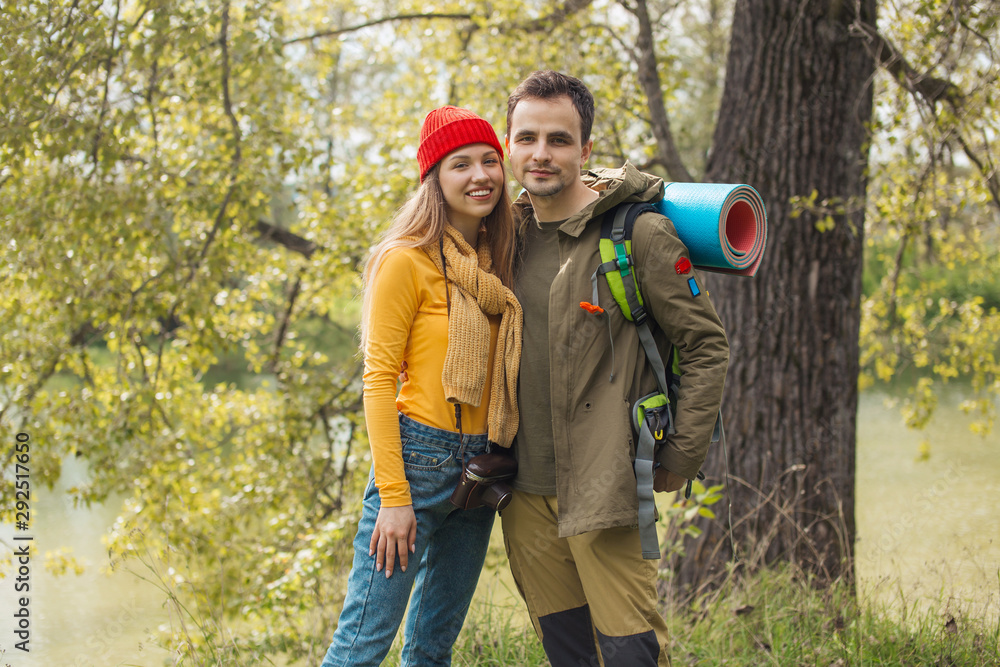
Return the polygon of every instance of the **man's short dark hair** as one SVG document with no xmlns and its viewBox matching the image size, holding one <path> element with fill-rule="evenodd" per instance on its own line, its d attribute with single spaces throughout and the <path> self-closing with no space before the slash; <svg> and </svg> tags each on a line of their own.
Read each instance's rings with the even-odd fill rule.
<svg viewBox="0 0 1000 667">
<path fill-rule="evenodd" d="M 564 96 L 569 97 L 581 119 L 581 144 L 586 144 L 589 140 L 593 124 L 595 104 L 593 95 L 582 81 L 574 77 L 550 70 L 534 72 L 521 82 L 509 96 L 507 107 L 507 131 L 509 135 L 512 115 L 517 104 L 523 99 L 531 98 L 549 100 Z"/>
</svg>

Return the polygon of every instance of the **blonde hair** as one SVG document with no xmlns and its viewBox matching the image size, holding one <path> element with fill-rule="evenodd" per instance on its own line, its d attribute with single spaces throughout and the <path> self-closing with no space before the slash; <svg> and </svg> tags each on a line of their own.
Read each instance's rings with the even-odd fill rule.
<svg viewBox="0 0 1000 667">
<path fill-rule="evenodd" d="M 438 244 L 448 223 L 447 208 L 439 177 L 440 164 L 436 164 L 426 175 L 419 188 L 397 212 L 388 228 L 371 251 L 362 272 L 362 309 L 360 326 L 361 350 L 363 355 L 367 340 L 367 327 L 371 304 L 371 289 L 381 264 L 389 251 L 398 248 L 421 248 Z M 506 171 L 504 170 L 500 198 L 493 210 L 483 218 L 485 229 L 485 242 L 489 245 L 492 255 L 493 271 L 507 288 L 513 288 L 513 269 L 515 250 L 515 232 Z"/>
</svg>

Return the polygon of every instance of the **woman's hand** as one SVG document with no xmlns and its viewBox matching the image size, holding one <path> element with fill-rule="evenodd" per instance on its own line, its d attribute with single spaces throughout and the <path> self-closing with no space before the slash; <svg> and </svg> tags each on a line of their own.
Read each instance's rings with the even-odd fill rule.
<svg viewBox="0 0 1000 667">
<path fill-rule="evenodd" d="M 387 578 L 391 577 L 397 554 L 399 557 L 401 570 L 405 572 L 407 567 L 409 554 L 415 551 L 417 524 L 412 505 L 396 507 L 381 507 L 378 514 L 370 543 L 369 556 L 376 555 L 376 570 L 381 571 L 384 564 Z"/>
</svg>

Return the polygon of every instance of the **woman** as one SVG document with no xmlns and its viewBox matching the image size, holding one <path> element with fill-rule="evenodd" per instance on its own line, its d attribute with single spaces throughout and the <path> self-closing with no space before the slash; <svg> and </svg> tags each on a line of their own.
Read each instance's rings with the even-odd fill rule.
<svg viewBox="0 0 1000 667">
<path fill-rule="evenodd" d="M 345 604 L 323 667 L 381 665 L 399 627 L 411 592 L 401 665 L 450 665 L 451 648 L 461 628 L 484 561 L 495 514 L 489 507 L 458 511 L 449 501 L 466 460 L 487 450 L 488 442 L 509 447 L 517 427 L 516 383 L 521 341 L 521 309 L 510 290 L 515 240 L 501 146 L 491 125 L 468 110 L 447 106 L 429 113 L 422 128 L 417 156 L 422 184 L 414 197 L 398 212 L 386 235 L 374 249 L 364 272 L 362 339 L 365 363 L 363 402 L 374 464 L 365 495 Z M 397 378 L 402 366 L 406 376 L 397 396 Z"/>
</svg>

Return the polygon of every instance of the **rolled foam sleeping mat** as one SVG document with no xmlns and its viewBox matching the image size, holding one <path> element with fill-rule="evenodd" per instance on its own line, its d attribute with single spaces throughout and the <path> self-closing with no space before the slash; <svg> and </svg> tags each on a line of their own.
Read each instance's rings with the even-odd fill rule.
<svg viewBox="0 0 1000 667">
<path fill-rule="evenodd" d="M 692 264 L 699 269 L 736 275 L 754 276 L 762 259 L 767 237 L 766 212 L 760 195 L 749 185 L 739 184 L 685 183 L 666 183 L 664 198 L 653 205 L 672 221 L 680 239 L 687 246 Z"/>
</svg>

